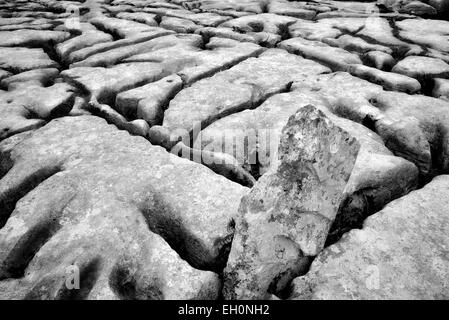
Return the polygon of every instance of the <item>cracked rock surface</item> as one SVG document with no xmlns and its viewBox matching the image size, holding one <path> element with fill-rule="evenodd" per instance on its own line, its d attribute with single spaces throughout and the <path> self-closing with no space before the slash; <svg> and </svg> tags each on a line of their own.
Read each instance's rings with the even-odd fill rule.
<svg viewBox="0 0 449 320">
<path fill-rule="evenodd" d="M 293 283 L 292 298 L 309 299 L 444 299 L 449 293 L 449 282 L 446 276 L 449 271 L 449 265 L 447 264 L 448 244 L 447 234 L 449 230 L 446 211 L 448 196 L 448 175 L 443 175 L 436 178 L 422 189 L 412 192 L 408 195 L 387 205 L 384 209 L 366 220 L 362 230 L 353 230 L 348 233 L 337 243 L 324 250 L 317 258 L 306 276 L 297 278 Z"/>
<path fill-rule="evenodd" d="M 0 299 L 280 299 L 449 299 L 448 201 L 449 144 L 449 0 L 294 1 L 278 0 L 0 0 Z M 72 291 L 65 282 L 72 269 L 80 274 L 80 288 Z"/>
</svg>

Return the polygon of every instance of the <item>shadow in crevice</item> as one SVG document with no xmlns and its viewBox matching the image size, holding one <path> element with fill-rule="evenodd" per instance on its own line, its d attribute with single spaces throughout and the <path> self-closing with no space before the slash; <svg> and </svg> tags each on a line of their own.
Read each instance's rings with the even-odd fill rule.
<svg viewBox="0 0 449 320">
<path fill-rule="evenodd" d="M 16 203 L 28 193 L 35 188 L 41 183 L 55 174 L 61 171 L 59 164 L 54 166 L 49 166 L 38 169 L 26 177 L 19 183 L 8 188 L 0 195 L 0 229 L 3 228 L 16 206 Z M 7 175 L 4 176 L 3 179 L 6 179 Z"/>
</svg>

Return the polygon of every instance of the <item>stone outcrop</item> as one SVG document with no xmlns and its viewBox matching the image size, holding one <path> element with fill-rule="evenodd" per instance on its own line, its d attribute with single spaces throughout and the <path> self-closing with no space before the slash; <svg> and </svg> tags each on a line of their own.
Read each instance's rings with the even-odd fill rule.
<svg viewBox="0 0 449 320">
<path fill-rule="evenodd" d="M 261 298 L 273 300 L 289 298 L 445 298 L 448 258 L 442 246 L 448 240 L 444 215 L 446 175 L 449 171 L 449 29 L 447 0 L 290 1 L 286 0 L 17 0 L 0 2 L 0 299 L 212 299 Z M 74 289 L 70 282 L 74 272 L 79 274 L 80 289 Z"/>
</svg>

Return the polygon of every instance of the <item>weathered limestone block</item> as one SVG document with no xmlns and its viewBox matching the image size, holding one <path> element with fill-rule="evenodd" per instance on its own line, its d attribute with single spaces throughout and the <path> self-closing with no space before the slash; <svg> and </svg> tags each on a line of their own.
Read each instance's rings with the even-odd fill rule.
<svg viewBox="0 0 449 320">
<path fill-rule="evenodd" d="M 158 29 L 155 33 L 150 33 L 136 34 L 135 36 L 110 42 L 100 43 L 84 48 L 75 51 L 69 54 L 67 61 L 73 64 L 80 61 L 84 60 L 93 55 L 105 52 L 111 50 L 128 46 L 143 42 L 162 36 L 167 35 L 173 33 L 167 30 L 163 31 Z"/>
<path fill-rule="evenodd" d="M 419 168 L 421 177 L 425 180 L 448 170 L 448 127 L 449 105 L 447 101 L 422 95 L 411 95 L 399 92 L 385 91 L 379 86 L 349 75 L 345 73 L 334 73 L 336 74 L 318 76 L 316 80 L 309 78 L 307 82 L 303 81 L 293 84 L 292 89 L 312 91 L 323 96 L 328 102 L 327 106 L 336 114 L 368 126 L 382 138 L 386 146 L 396 155 L 404 158 L 412 162 Z"/>
<path fill-rule="evenodd" d="M 75 62 L 70 65 L 71 68 L 78 67 L 93 67 L 98 66 L 107 67 L 118 63 L 127 58 L 138 54 L 170 46 L 183 45 L 185 42 L 200 41 L 191 37 L 187 38 L 180 35 L 169 35 L 170 31 L 159 29 L 153 33 L 151 38 L 146 41 L 133 44 L 125 45 L 114 48 L 107 48 L 109 43 L 104 45 L 106 50 L 90 55 L 81 61 Z"/>
<path fill-rule="evenodd" d="M 0 94 L 1 115 L 0 120 L 0 140 L 4 139 L 12 135 L 39 127 L 45 124 L 47 120 L 68 114 L 73 106 L 74 98 L 73 88 L 65 83 L 59 83 L 49 87 L 42 87 L 32 83 L 27 83 L 18 87 L 14 90 Z"/>
<path fill-rule="evenodd" d="M 347 34 L 345 34 L 336 39 L 330 38 L 326 38 L 322 40 L 323 42 L 333 46 L 337 46 L 343 49 L 363 54 L 371 51 L 375 51 L 384 52 L 388 54 L 392 54 L 392 50 L 388 47 L 376 44 L 372 44 L 366 41 L 361 38 L 352 36 Z"/>
<path fill-rule="evenodd" d="M 172 75 L 155 82 L 133 89 L 118 94 L 116 98 L 115 107 L 120 113 L 129 119 L 144 119 L 150 126 L 162 124 L 164 110 L 173 96 L 180 91 L 183 85 L 182 79 L 177 75 Z"/>
<path fill-rule="evenodd" d="M 341 202 L 345 186 L 349 178 L 359 150 L 359 145 L 355 139 L 335 125 L 319 110 L 310 105 L 303 108 L 291 117 L 283 130 L 279 152 L 280 159 L 278 165 L 262 177 L 242 200 L 239 210 L 240 214 L 236 220 L 236 229 L 227 265 L 224 271 L 224 297 L 228 299 L 262 299 L 267 297 L 269 293 L 277 293 L 294 275 L 304 272 L 308 265 L 310 257 L 317 255 L 323 247 L 329 230 Z"/>
<path fill-rule="evenodd" d="M 50 59 L 46 53 L 40 48 L 24 48 L 20 47 L 16 48 L 11 48 L 8 47 L 4 48 L 0 48 L 0 67 L 4 69 L 13 73 L 19 73 L 36 69 L 51 68 L 56 68 L 59 66 L 57 62 Z"/>
<path fill-rule="evenodd" d="M 227 21 L 219 26 L 222 27 L 227 27 L 242 33 L 255 32 L 265 32 L 275 34 L 282 36 L 287 32 L 288 26 L 294 23 L 297 19 L 291 17 L 273 14 L 271 13 L 264 13 L 256 15 L 245 16 L 235 19 Z"/>
<path fill-rule="evenodd" d="M 69 38 L 70 34 L 67 32 L 58 31 L 42 30 L 35 30 L 21 29 L 23 30 L 7 31 L 0 31 L 0 47 L 27 46 L 38 47 L 42 47 L 44 46 L 62 42 Z"/>
<path fill-rule="evenodd" d="M 178 18 L 174 17 L 170 17 L 164 16 L 159 26 L 163 28 L 171 30 L 180 33 L 192 33 L 194 32 L 201 27 L 196 24 L 192 21 Z"/>
<path fill-rule="evenodd" d="M 367 219 L 362 229 L 349 232 L 337 243 L 327 248 L 317 256 L 307 275 L 294 279 L 291 299 L 445 299 L 449 298 L 449 241 L 447 235 L 449 231 L 448 215 L 449 201 L 449 176 L 443 175 L 436 178 L 422 189 L 413 192 L 389 204 L 381 211 Z"/>
<path fill-rule="evenodd" d="M 347 71 L 352 64 L 362 64 L 362 62 L 357 54 L 351 53 L 343 49 L 331 46 L 319 41 L 313 41 L 300 38 L 293 38 L 279 43 L 279 48 L 284 49 L 291 53 L 300 55 L 310 59 L 315 60 L 328 66 L 334 71 Z"/>
<path fill-rule="evenodd" d="M 389 54 L 379 51 L 371 51 L 367 53 L 362 57 L 368 65 L 380 70 L 388 71 L 392 70 L 391 69 L 396 63 L 395 59 Z"/>
<path fill-rule="evenodd" d="M 163 126 L 172 131 L 179 130 L 190 133 L 198 126 L 205 127 L 216 120 L 232 113 L 252 108 L 270 96 L 288 89 L 292 82 L 298 79 L 306 78 L 310 75 L 329 72 L 329 69 L 319 64 L 288 53 L 278 49 L 269 49 L 257 58 L 251 58 L 225 71 L 218 73 L 212 77 L 201 80 L 177 94 L 170 104 L 164 115 Z M 186 114 L 184 110 L 190 110 Z"/>
<path fill-rule="evenodd" d="M 122 38 L 131 37 L 138 33 L 153 32 L 160 30 L 159 28 L 150 26 L 146 24 L 132 21 L 124 19 L 111 18 L 104 16 L 99 16 L 90 20 L 89 22 L 101 30 L 106 30 L 111 33 L 115 34 Z"/>
<path fill-rule="evenodd" d="M 157 27 L 158 25 L 157 21 L 155 20 L 156 16 L 155 14 L 151 14 L 143 12 L 120 12 L 115 16 L 118 18 L 122 19 L 126 19 L 146 24 L 150 26 L 152 26 Z"/>
<path fill-rule="evenodd" d="M 394 72 L 418 79 L 419 80 L 423 81 L 434 78 L 449 78 L 449 65 L 443 61 L 439 59 L 427 57 L 419 56 L 409 56 L 404 59 L 400 61 L 393 67 L 392 72 Z"/>
<path fill-rule="evenodd" d="M 269 13 L 288 16 L 308 20 L 313 20 L 317 14 L 314 10 L 310 10 L 303 8 L 304 4 L 302 3 L 292 2 L 284 0 L 274 0 L 268 2 L 268 7 Z"/>
<path fill-rule="evenodd" d="M 364 79 L 377 84 L 381 85 L 384 89 L 394 91 L 405 92 L 411 94 L 418 93 L 421 89 L 421 85 L 419 81 L 411 77 L 396 73 L 392 72 L 387 72 L 379 70 L 375 68 L 368 67 L 363 65 L 354 65 L 349 68 L 348 72 L 354 76 Z"/>
<path fill-rule="evenodd" d="M 449 79 L 444 79 L 438 78 L 433 81 L 435 81 L 434 88 L 432 94 L 434 97 L 449 100 Z"/>
<path fill-rule="evenodd" d="M 112 36 L 106 33 L 99 31 L 90 31 L 77 36 L 57 45 L 55 49 L 58 54 L 64 61 L 68 60 L 70 54 L 75 51 L 100 43 L 110 42 L 113 40 Z"/>
<path fill-rule="evenodd" d="M 36 69 L 28 71 L 23 72 L 3 79 L 0 83 L 2 87 L 6 87 L 10 91 L 19 86 L 23 85 L 27 85 L 31 82 L 39 86 L 46 86 L 50 85 L 59 74 L 59 70 L 55 68 L 45 68 L 43 69 Z"/>
<path fill-rule="evenodd" d="M 37 286 L 48 277 L 53 280 L 60 277 L 60 267 L 65 267 L 76 261 L 78 254 L 81 260 L 98 258 L 103 266 L 98 277 L 109 279 L 114 265 L 120 261 L 120 256 L 130 257 L 141 265 L 144 278 L 151 279 L 151 255 L 146 257 L 146 246 L 153 242 L 150 231 L 159 234 L 184 259 L 192 266 L 204 270 L 220 271 L 224 267 L 233 233 L 231 223 L 236 214 L 240 198 L 247 192 L 246 188 L 214 173 L 204 166 L 171 154 L 159 147 L 155 147 L 143 138 L 130 136 L 128 132 L 116 128 L 98 117 L 82 116 L 56 119 L 34 133 L 30 138 L 15 144 L 7 140 L 1 145 L 2 155 L 0 188 L 1 236 L 1 278 L 13 276 Z M 217 287 L 217 276 L 192 270 L 187 264 L 178 262 L 177 266 L 201 277 L 201 282 L 194 284 L 198 279 L 169 274 L 166 266 L 160 269 L 165 276 L 188 282 L 184 287 L 166 280 L 153 285 L 137 279 L 136 287 L 144 286 L 148 290 L 157 290 L 158 286 L 174 286 L 169 290 L 195 290 L 211 281 Z M 167 251 L 158 249 L 158 256 L 171 255 L 171 260 L 180 260 Z M 126 277 L 118 275 L 118 281 L 126 281 Z M 212 291 L 216 298 L 217 288 Z M 134 268 L 140 269 L 133 261 Z M 122 286 L 117 290 L 127 290 Z"/>
<path fill-rule="evenodd" d="M 169 71 L 178 74 L 187 86 L 205 77 L 211 76 L 220 71 L 231 67 L 248 58 L 257 56 L 266 49 L 252 43 L 241 43 L 231 39 L 225 39 L 216 37 L 212 38 L 206 43 L 200 36 L 196 35 L 179 35 L 177 41 L 171 45 L 165 44 L 162 37 L 159 45 L 155 46 L 155 50 L 151 50 L 145 53 L 134 55 L 124 60 L 126 62 L 133 62 L 158 61 Z"/>
<path fill-rule="evenodd" d="M 420 45 L 444 52 L 449 52 L 449 22 L 442 20 L 418 19 L 406 19 L 401 21 L 396 22 L 396 24 L 399 29 L 399 34 L 402 38 Z"/>
<path fill-rule="evenodd" d="M 138 63 L 124 63 L 110 68 L 96 67 L 78 67 L 65 70 L 60 74 L 66 81 L 84 89 L 88 92 L 90 96 L 95 98 L 98 102 L 112 105 L 115 100 L 117 94 L 143 84 L 156 81 L 170 74 L 159 63 L 149 62 L 140 62 Z"/>
</svg>

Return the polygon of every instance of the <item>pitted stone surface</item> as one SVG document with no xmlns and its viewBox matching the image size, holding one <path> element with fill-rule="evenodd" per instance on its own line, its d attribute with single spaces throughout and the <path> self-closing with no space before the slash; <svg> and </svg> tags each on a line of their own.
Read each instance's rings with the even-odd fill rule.
<svg viewBox="0 0 449 320">
<path fill-rule="evenodd" d="M 447 241 L 447 233 L 436 231 L 433 238 L 416 223 L 403 233 L 417 244 L 412 248 L 398 242 L 394 235 L 404 223 L 394 203 L 403 203 L 413 222 L 420 215 L 432 215 L 443 227 L 448 219 L 436 209 L 444 206 L 445 197 L 432 197 L 433 188 L 445 189 L 443 176 L 449 169 L 449 29 L 447 0 L 290 1 L 286 0 L 15 0 L 2 0 L 0 10 L 0 297 L 10 299 L 149 299 L 286 298 L 292 278 L 307 272 L 313 256 L 318 256 L 309 274 L 293 282 L 293 298 L 354 298 L 446 298 L 445 267 L 449 262 L 443 251 L 419 251 L 434 243 Z M 291 176 L 276 180 L 280 190 L 296 190 L 296 196 L 273 198 L 272 185 L 266 185 L 278 168 L 280 147 L 294 158 L 339 137 L 343 131 L 360 146 L 344 172 L 334 172 L 332 166 L 344 153 L 308 161 L 289 159 L 296 171 L 315 178 L 312 168 L 336 173 L 305 191 Z M 247 221 L 253 241 L 243 237 L 248 205 L 257 199 L 286 210 L 269 223 L 292 230 L 286 238 L 282 228 L 265 228 L 264 218 Z M 303 205 L 291 199 L 312 199 L 309 206 L 320 210 L 314 200 L 325 194 L 336 194 L 327 222 L 305 221 L 290 210 Z M 358 284 L 372 266 L 356 255 L 369 249 L 379 261 L 380 273 L 389 270 L 387 291 L 368 292 Z M 383 249 L 385 243 L 375 237 L 364 243 L 347 241 L 368 217 L 367 225 L 388 240 L 394 268 L 387 263 Z M 64 285 L 66 267 L 79 267 L 83 278 L 80 291 L 67 291 Z M 328 138 L 311 123 L 307 111 L 318 113 L 336 135 Z M 327 253 L 340 245 L 357 269 L 343 268 L 340 258 Z M 280 143 L 281 132 L 294 114 L 297 126 L 291 123 L 288 130 L 296 144 Z M 285 254 L 275 254 L 273 268 L 266 268 L 273 244 Z M 387 220 L 391 227 L 378 222 L 391 210 L 398 216 Z M 311 229 L 320 230 L 312 242 L 302 241 Z M 337 273 L 347 296 L 328 276 Z M 431 260 L 434 269 L 427 278 L 416 274 L 428 269 Z M 264 239 L 250 229 L 256 224 Z M 300 151 L 291 149 L 313 140 Z M 287 227 L 303 223 L 299 231 Z M 402 266 L 406 272 L 395 277 Z"/>
<path fill-rule="evenodd" d="M 297 299 L 447 299 L 449 292 L 447 254 L 448 256 L 448 241 L 447 234 L 449 226 L 447 219 L 448 211 L 448 176 L 444 175 L 436 178 L 425 187 L 391 203 L 378 213 L 367 220 L 361 230 L 352 230 L 338 243 L 329 247 L 318 256 L 308 274 L 293 281 L 292 298 Z"/>
</svg>

